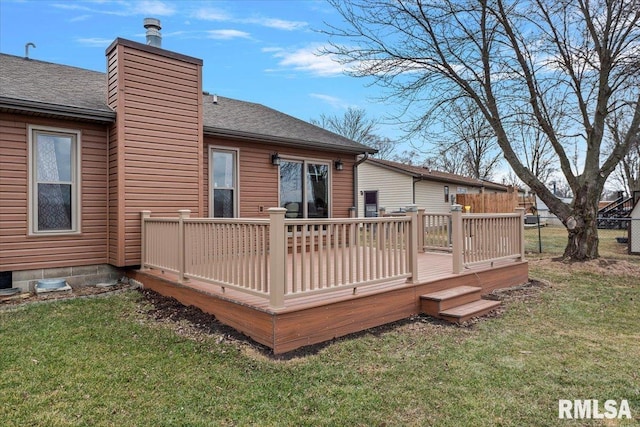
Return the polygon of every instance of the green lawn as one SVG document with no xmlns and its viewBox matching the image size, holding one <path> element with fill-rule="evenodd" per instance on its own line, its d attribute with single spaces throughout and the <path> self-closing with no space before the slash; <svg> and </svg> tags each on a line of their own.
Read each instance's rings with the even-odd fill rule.
<svg viewBox="0 0 640 427">
<path fill-rule="evenodd" d="M 602 425 L 558 419 L 558 399 L 627 399 L 635 420 L 610 421 L 608 425 L 638 425 L 640 407 L 640 258 L 593 261 L 584 266 L 561 264 L 544 258 L 531 260 L 530 275 L 548 285 L 508 295 L 502 315 L 464 327 L 451 326 L 420 317 L 341 339 L 291 358 L 273 358 L 248 343 L 225 337 L 223 329 L 206 332 L 184 321 L 155 321 L 148 315 L 149 306 L 137 290 L 101 298 L 71 300 L 0 311 L 0 426 L 169 426 L 268 425 L 423 426 L 489 426 Z"/>
</svg>

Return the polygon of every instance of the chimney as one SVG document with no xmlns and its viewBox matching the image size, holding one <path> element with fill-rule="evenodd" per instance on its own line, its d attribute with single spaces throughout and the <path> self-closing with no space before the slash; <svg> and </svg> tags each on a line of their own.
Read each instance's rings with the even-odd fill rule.
<svg viewBox="0 0 640 427">
<path fill-rule="evenodd" d="M 153 18 L 145 18 L 143 24 L 146 30 L 146 44 L 152 46 L 160 48 L 162 43 L 162 38 L 160 32 L 161 29 L 160 20 Z"/>
</svg>

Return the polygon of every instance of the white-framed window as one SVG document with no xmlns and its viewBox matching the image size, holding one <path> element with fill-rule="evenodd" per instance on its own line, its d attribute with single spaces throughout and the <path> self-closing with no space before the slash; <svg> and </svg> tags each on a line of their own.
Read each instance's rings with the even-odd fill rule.
<svg viewBox="0 0 640 427">
<path fill-rule="evenodd" d="M 211 146 L 209 150 L 209 155 L 210 175 L 209 180 L 210 184 L 209 207 L 210 217 L 221 218 L 233 218 L 238 216 L 238 150 Z"/>
<path fill-rule="evenodd" d="M 75 130 L 37 126 L 28 127 L 29 138 L 28 142 L 29 164 L 29 233 L 33 235 L 80 233 L 80 173 L 81 131 Z"/>
<path fill-rule="evenodd" d="M 287 209 L 286 218 L 328 218 L 330 207 L 330 178 L 331 162 L 308 160 L 282 159 L 279 168 L 280 206 Z"/>
</svg>

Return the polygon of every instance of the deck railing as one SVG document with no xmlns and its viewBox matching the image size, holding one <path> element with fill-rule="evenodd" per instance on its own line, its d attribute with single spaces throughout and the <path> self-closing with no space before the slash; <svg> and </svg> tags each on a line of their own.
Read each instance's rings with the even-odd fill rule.
<svg viewBox="0 0 640 427">
<path fill-rule="evenodd" d="M 483 263 L 491 263 L 507 259 L 517 259 L 524 260 L 524 208 L 517 208 L 516 213 L 494 214 L 462 214 L 460 205 L 453 205 L 452 210 L 452 234 L 453 272 L 457 274 L 462 272 L 465 267 Z"/>
<path fill-rule="evenodd" d="M 293 297 L 297 295 L 329 291 L 340 288 L 356 288 L 363 285 L 410 277 L 409 238 L 411 231 L 411 217 L 406 216 L 394 218 L 363 218 L 332 220 L 285 220 L 289 252 L 290 274 L 286 275 L 285 298 Z"/>
<path fill-rule="evenodd" d="M 452 250 L 451 220 L 452 216 L 451 213 L 443 214 L 439 214 L 425 213 L 425 209 L 418 209 L 418 220 L 422 227 L 423 232 L 421 233 L 419 246 L 424 251 L 433 250 L 451 252 Z"/>
<path fill-rule="evenodd" d="M 453 256 L 453 273 L 461 273 L 465 266 L 511 258 L 524 258 L 523 212 L 512 214 L 462 214 L 460 206 L 454 205 L 451 214 L 426 214 L 413 206 L 407 207 L 407 215 L 379 218 L 355 218 L 318 220 L 285 218 L 286 208 L 269 208 L 269 219 L 224 219 L 190 218 L 188 210 L 179 211 L 179 218 L 153 218 L 150 211 L 142 211 L 142 240 L 141 267 L 173 272 L 178 275 L 178 281 L 193 279 L 217 285 L 224 291 L 229 288 L 268 299 L 272 308 L 284 307 L 285 300 L 347 288 L 356 292 L 357 288 L 378 283 L 401 279 L 417 281 L 417 253 L 430 249 L 451 251 Z"/>
<path fill-rule="evenodd" d="M 396 279 L 415 277 L 417 246 L 412 226 L 416 220 L 416 210 L 406 217 L 390 218 L 360 218 L 313 220 L 285 219 L 286 208 L 270 208 L 270 219 L 221 219 L 189 218 L 189 211 L 180 211 L 180 218 L 163 218 L 151 217 L 151 211 L 142 211 L 142 268 L 152 268 L 176 273 L 180 282 L 186 279 L 195 279 L 220 286 L 224 292 L 228 288 L 267 298 L 273 308 L 282 307 L 285 300 L 339 289 L 360 287 Z"/>
</svg>

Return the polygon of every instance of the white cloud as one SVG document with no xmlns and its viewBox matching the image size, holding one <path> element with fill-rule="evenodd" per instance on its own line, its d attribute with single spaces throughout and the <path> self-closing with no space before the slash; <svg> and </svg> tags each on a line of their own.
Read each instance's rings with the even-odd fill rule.
<svg viewBox="0 0 640 427">
<path fill-rule="evenodd" d="M 75 10 L 107 15 L 124 16 L 136 15 L 159 16 L 170 16 L 176 14 L 176 9 L 171 5 L 161 1 L 155 0 L 143 0 L 145 1 L 127 2 L 95 2 L 91 4 L 95 7 L 90 7 L 75 3 L 70 2 L 53 4 L 53 7 L 68 10 Z M 110 6 L 114 5 L 114 9 L 102 8 L 100 6 Z"/>
<path fill-rule="evenodd" d="M 291 21 L 275 18 L 257 17 L 245 19 L 239 21 L 239 22 L 251 24 L 259 25 L 270 28 L 288 31 L 290 31 L 302 29 L 308 26 L 308 22 L 298 21 Z"/>
<path fill-rule="evenodd" d="M 261 51 L 262 52 L 266 53 L 279 52 L 283 51 L 283 49 L 279 47 L 265 47 L 267 48 L 262 48 Z"/>
<path fill-rule="evenodd" d="M 230 16 L 225 12 L 219 9 L 213 8 L 200 8 L 194 12 L 192 16 L 197 19 L 208 21 L 227 21 L 231 20 Z"/>
<path fill-rule="evenodd" d="M 320 100 L 325 103 L 328 104 L 334 108 L 347 109 L 350 105 L 346 102 L 340 98 L 324 94 L 312 93 L 308 96 Z"/>
<path fill-rule="evenodd" d="M 308 23 L 303 21 L 292 21 L 276 18 L 272 18 L 260 16 L 256 16 L 248 18 L 239 18 L 231 15 L 225 11 L 218 8 L 208 7 L 204 7 L 195 11 L 191 16 L 194 18 L 207 21 L 228 22 L 243 24 L 257 25 L 280 30 L 290 31 L 302 29 L 308 26 Z"/>
<path fill-rule="evenodd" d="M 274 52 L 272 56 L 278 59 L 278 64 L 282 69 L 298 71 L 309 73 L 315 76 L 322 77 L 331 77 L 341 75 L 345 71 L 343 66 L 340 64 L 329 55 L 319 55 L 318 53 L 320 50 L 318 45 L 312 45 L 291 51 L 283 49 Z"/>
<path fill-rule="evenodd" d="M 213 30 L 207 31 L 208 38 L 226 40 L 242 38 L 249 39 L 251 38 L 250 34 L 246 32 L 230 29 L 221 29 L 219 30 Z"/>
<path fill-rule="evenodd" d="M 112 39 L 100 38 L 80 38 L 76 40 L 80 44 L 91 47 L 105 47 L 105 48 L 109 46 L 113 40 Z"/>
<path fill-rule="evenodd" d="M 87 14 L 83 15 L 80 15 L 69 19 L 69 22 L 73 23 L 76 22 L 84 21 L 90 18 L 93 15 Z"/>
</svg>

